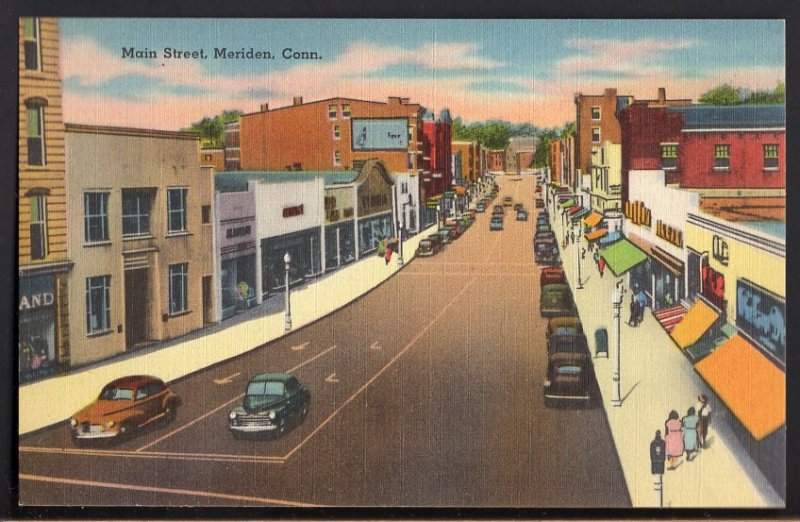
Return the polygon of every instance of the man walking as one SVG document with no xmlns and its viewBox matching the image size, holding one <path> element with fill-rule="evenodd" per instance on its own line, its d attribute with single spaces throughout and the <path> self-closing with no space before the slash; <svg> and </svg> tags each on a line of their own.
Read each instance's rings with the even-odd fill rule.
<svg viewBox="0 0 800 522">
<path fill-rule="evenodd" d="M 638 306 L 638 313 L 637 324 L 640 324 L 643 320 L 645 308 L 647 307 L 647 297 L 643 290 L 639 290 L 637 294 Z"/>
<path fill-rule="evenodd" d="M 699 419 L 699 424 L 697 429 L 699 446 L 701 448 L 705 447 L 707 438 L 711 409 L 708 403 L 708 397 L 704 394 L 698 395 L 698 403 L 696 408 Z"/>
</svg>

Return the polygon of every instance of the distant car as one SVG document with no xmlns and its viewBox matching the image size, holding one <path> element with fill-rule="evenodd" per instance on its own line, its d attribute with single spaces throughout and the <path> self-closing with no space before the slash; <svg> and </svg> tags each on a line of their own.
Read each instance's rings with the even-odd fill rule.
<svg viewBox="0 0 800 522">
<path fill-rule="evenodd" d="M 555 247 L 555 233 L 551 230 L 544 230 L 535 232 L 534 237 L 534 242 L 542 240 L 552 241 Z"/>
<path fill-rule="evenodd" d="M 546 407 L 552 407 L 557 404 L 576 403 L 586 406 L 591 405 L 592 366 L 590 356 L 588 351 L 562 352 L 556 352 L 549 355 L 546 375 L 543 385 L 544 402 Z"/>
<path fill-rule="evenodd" d="M 528 214 L 526 210 L 522 209 L 521 209 L 517 211 L 516 216 L 516 220 L 519 221 L 527 221 L 528 219 Z"/>
<path fill-rule="evenodd" d="M 437 232 L 436 233 L 440 238 L 443 244 L 448 244 L 452 242 L 453 238 L 451 230 L 445 227 Z"/>
<path fill-rule="evenodd" d="M 536 228 L 536 232 L 550 232 L 553 230 L 552 229 L 549 223 L 539 223 L 537 222 Z"/>
<path fill-rule="evenodd" d="M 497 214 L 504 215 L 505 210 L 504 209 L 502 205 L 495 205 L 492 212 L 493 214 Z"/>
<path fill-rule="evenodd" d="M 540 276 L 540 286 L 544 286 L 548 284 L 564 284 L 567 282 L 564 270 L 560 268 L 549 267 L 542 269 Z"/>
<path fill-rule="evenodd" d="M 96 400 L 73 415 L 70 420 L 72 440 L 77 444 L 88 439 L 107 439 L 133 436 L 138 428 L 162 418 L 170 420 L 174 417 L 180 404 L 180 398 L 159 378 L 143 375 L 121 377 L 105 385 Z"/>
<path fill-rule="evenodd" d="M 480 213 L 484 213 L 486 209 L 486 205 L 482 202 L 478 202 L 476 206 L 476 212 Z"/>
<path fill-rule="evenodd" d="M 552 284 L 541 287 L 540 302 L 540 316 L 545 317 L 566 316 L 577 315 L 575 306 L 569 286 L 565 284 Z"/>
<path fill-rule="evenodd" d="M 541 199 L 537 199 L 535 202 L 535 207 L 538 208 L 544 208 L 545 206 L 545 204 L 543 200 Z"/>
<path fill-rule="evenodd" d="M 277 437 L 283 436 L 293 421 L 303 422 L 309 410 L 310 394 L 294 375 L 286 373 L 263 373 L 255 376 L 248 383 L 242 404 L 231 411 L 229 415 L 229 429 L 235 439 L 247 434 L 272 434 Z"/>
<path fill-rule="evenodd" d="M 541 193 L 542 191 L 542 186 L 540 185 L 536 185 L 535 190 L 536 193 Z"/>
<path fill-rule="evenodd" d="M 524 209 L 524 207 L 523 203 L 515 203 L 513 207 L 514 210 L 517 211 Z"/>
<path fill-rule="evenodd" d="M 435 241 L 427 238 L 420 241 L 418 247 L 416 251 L 416 256 L 423 257 L 428 257 L 432 256 L 436 254 L 441 250 L 442 246 L 440 241 L 437 240 Z"/>
<path fill-rule="evenodd" d="M 498 216 L 494 216 L 491 218 L 490 225 L 490 231 L 503 230 L 503 218 Z"/>
<path fill-rule="evenodd" d="M 548 339 L 554 335 L 574 335 L 583 334 L 582 324 L 579 318 L 575 316 L 557 316 L 549 319 L 545 332 L 545 338 Z"/>
<path fill-rule="evenodd" d="M 450 230 L 450 240 L 454 240 L 460 237 L 462 233 L 463 228 L 461 224 L 446 224 L 443 230 Z"/>
<path fill-rule="evenodd" d="M 513 202 L 513 198 L 510 196 L 505 196 L 503 200 L 503 206 L 509 207 L 512 206 Z"/>
</svg>

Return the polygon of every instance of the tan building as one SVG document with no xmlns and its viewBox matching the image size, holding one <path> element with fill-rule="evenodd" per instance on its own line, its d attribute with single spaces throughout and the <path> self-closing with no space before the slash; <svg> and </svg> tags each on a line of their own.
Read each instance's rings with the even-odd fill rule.
<svg viewBox="0 0 800 522">
<path fill-rule="evenodd" d="M 481 175 L 480 144 L 476 141 L 454 141 L 451 143 L 452 149 L 452 154 L 461 154 L 461 173 L 464 183 L 475 183 Z"/>
<path fill-rule="evenodd" d="M 71 264 L 67 252 L 67 200 L 65 192 L 64 131 L 61 102 L 61 81 L 59 73 L 59 30 L 56 18 L 19 18 L 18 53 L 19 81 L 18 116 L 18 186 L 19 348 L 19 372 L 21 382 L 47 376 L 60 368 L 65 369 L 70 366 L 70 347 L 68 317 L 67 280 Z"/>
<path fill-rule="evenodd" d="M 217 318 L 214 273 L 214 215 L 213 168 L 199 165 L 199 137 L 192 133 L 67 124 L 66 129 L 66 167 L 70 174 L 67 192 L 73 204 L 69 209 L 69 252 L 77 261 L 70 276 L 70 331 L 73 365 L 82 365 L 144 346 L 151 342 L 170 339 L 200 328 Z"/>
<path fill-rule="evenodd" d="M 212 166 L 216 172 L 218 172 L 226 170 L 225 165 L 225 149 L 221 148 L 202 148 L 199 155 L 200 164 L 205 166 L 208 165 Z"/>
</svg>

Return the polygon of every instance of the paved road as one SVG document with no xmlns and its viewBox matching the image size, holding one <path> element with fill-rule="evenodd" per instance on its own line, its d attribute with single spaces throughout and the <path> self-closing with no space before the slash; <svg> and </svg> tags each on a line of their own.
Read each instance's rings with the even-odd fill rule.
<svg viewBox="0 0 800 522">
<path fill-rule="evenodd" d="M 482 214 L 467 233 L 434 258 L 417 259 L 374 291 L 324 319 L 275 342 L 172 384 L 185 403 L 171 424 L 158 424 L 133 439 L 111 447 L 74 448 L 63 424 L 20 440 L 20 501 L 27 505 L 267 505 L 589 507 L 626 507 L 631 505 L 603 409 L 545 409 L 541 389 L 545 373 L 544 322 L 538 315 L 538 271 L 533 262 L 531 240 L 536 219 L 519 223 L 507 212 L 504 232 L 488 231 L 488 214 Z M 233 440 L 227 429 L 227 412 L 239 401 L 249 376 L 265 371 L 292 371 L 312 392 L 312 406 L 306 421 L 280 440 Z M 533 178 L 503 177 L 501 196 L 511 195 L 533 211 Z"/>
</svg>

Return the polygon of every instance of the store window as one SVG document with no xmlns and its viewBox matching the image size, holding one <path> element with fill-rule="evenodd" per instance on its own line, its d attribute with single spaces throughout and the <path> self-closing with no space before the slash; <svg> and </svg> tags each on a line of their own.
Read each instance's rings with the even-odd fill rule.
<svg viewBox="0 0 800 522">
<path fill-rule="evenodd" d="M 87 334 L 93 334 L 102 333 L 110 330 L 110 275 L 105 275 L 101 276 L 91 277 L 86 279 L 86 299 L 87 321 Z"/>
<path fill-rule="evenodd" d="M 54 275 L 19 277 L 18 330 L 18 365 L 20 382 L 25 382 L 52 374 L 57 367 L 57 356 L 55 340 L 55 308 L 54 281 Z"/>
<path fill-rule="evenodd" d="M 181 263 L 169 266 L 169 288 L 170 314 L 175 314 L 184 312 L 188 310 L 188 263 Z"/>
<path fill-rule="evenodd" d="M 44 118 L 44 109 L 45 103 L 41 100 L 31 100 L 26 103 L 27 113 L 27 161 L 29 165 L 36 166 L 41 166 L 45 165 Z"/>
<path fill-rule="evenodd" d="M 122 189 L 122 228 L 123 235 L 128 237 L 133 236 L 146 235 L 150 234 L 150 215 L 153 195 L 153 191 L 148 189 Z"/>
<path fill-rule="evenodd" d="M 773 170 L 778 170 L 778 144 L 766 144 L 763 146 L 764 156 L 764 169 Z"/>
<path fill-rule="evenodd" d="M 407 167 L 410 171 L 414 169 L 414 158 L 415 154 L 413 153 L 408 153 L 407 158 Z"/>
<path fill-rule="evenodd" d="M 661 163 L 662 169 L 669 170 L 675 169 L 677 166 L 677 145 L 673 144 L 667 144 L 661 146 L 662 152 L 662 159 Z"/>
<path fill-rule="evenodd" d="M 188 189 L 184 188 L 175 188 L 167 190 L 168 233 L 175 233 L 187 231 L 186 214 L 186 202 Z"/>
<path fill-rule="evenodd" d="M 39 19 L 31 17 L 23 17 L 24 31 L 24 43 L 25 69 L 30 70 L 40 70 L 41 59 L 40 58 L 40 40 Z"/>
<path fill-rule="evenodd" d="M 202 224 L 210 224 L 211 220 L 211 206 L 209 205 L 203 205 L 201 208 L 201 220 Z"/>
<path fill-rule="evenodd" d="M 716 170 L 728 170 L 730 166 L 730 145 L 724 144 L 715 145 L 714 168 Z"/>
<path fill-rule="evenodd" d="M 88 192 L 84 194 L 84 207 L 85 243 L 92 243 L 109 241 L 108 220 L 108 201 L 109 193 L 105 192 Z"/>
<path fill-rule="evenodd" d="M 47 255 L 48 248 L 47 225 L 47 211 L 46 198 L 43 194 L 30 197 L 30 255 L 31 259 L 36 260 L 44 259 Z"/>
</svg>

